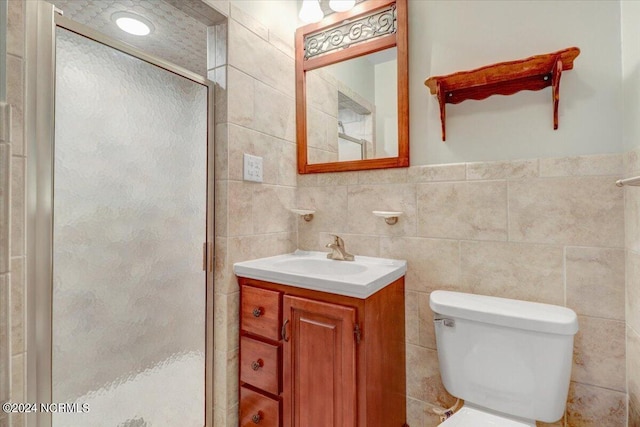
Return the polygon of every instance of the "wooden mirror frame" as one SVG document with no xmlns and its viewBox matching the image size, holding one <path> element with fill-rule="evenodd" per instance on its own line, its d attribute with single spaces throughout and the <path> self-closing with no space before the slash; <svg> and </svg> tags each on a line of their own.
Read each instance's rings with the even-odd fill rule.
<svg viewBox="0 0 640 427">
<path fill-rule="evenodd" d="M 366 0 L 353 7 L 349 12 L 333 13 L 318 23 L 306 25 L 297 29 L 295 39 L 296 106 L 297 165 L 299 174 L 335 172 L 404 167 L 409 167 L 409 109 L 408 64 L 408 31 L 407 0 Z M 392 157 L 310 164 L 308 162 L 307 137 L 306 84 L 306 72 L 329 65 L 383 50 L 392 47 L 397 47 L 397 72 L 398 156 Z M 305 60 L 304 55 L 305 48 L 304 43 L 305 36 L 341 25 L 344 21 L 368 15 L 375 11 L 388 7 L 396 4 L 397 31 L 393 33 L 352 45 L 352 46 Z"/>
</svg>

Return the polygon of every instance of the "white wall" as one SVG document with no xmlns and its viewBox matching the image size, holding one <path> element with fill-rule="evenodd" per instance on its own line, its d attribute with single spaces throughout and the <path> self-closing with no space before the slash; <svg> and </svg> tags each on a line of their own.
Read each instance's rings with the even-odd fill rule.
<svg viewBox="0 0 640 427">
<path fill-rule="evenodd" d="M 397 81 L 397 61 L 388 61 L 375 65 L 375 72 L 376 135 L 377 157 L 394 156 L 398 155 L 397 96 L 397 85 L 392 85 L 387 82 Z"/>
<path fill-rule="evenodd" d="M 231 0 L 232 4 L 250 15 L 261 23 L 271 32 L 286 40 L 290 40 L 293 46 L 293 38 L 296 28 L 301 24 L 297 18 L 298 10 L 297 1 L 293 0 Z M 207 2 L 216 6 L 215 2 Z"/>
<path fill-rule="evenodd" d="M 613 1 L 436 1 L 409 0 L 409 27 L 411 164 L 416 165 L 473 161 L 566 156 L 623 151 L 621 126 L 622 122 L 620 24 L 620 4 Z M 563 73 L 560 93 L 559 130 L 553 131 L 551 94 L 549 88 L 536 92 L 522 92 L 508 97 L 494 96 L 482 101 L 469 101 L 456 105 L 447 104 L 447 142 L 441 142 L 438 103 L 422 82 L 429 77 L 560 50 L 572 46 L 577 46 L 582 50 L 575 62 L 574 70 Z"/>
<path fill-rule="evenodd" d="M 375 70 L 373 64 L 364 57 L 360 57 L 351 59 L 325 67 L 333 76 L 360 95 L 372 103 L 375 103 Z"/>
<path fill-rule="evenodd" d="M 621 1 L 622 41 L 622 86 L 624 105 L 624 127 L 623 138 L 625 150 L 630 150 L 640 145 L 640 120 L 637 119 L 640 115 L 640 27 L 638 24 L 640 21 L 640 2 L 634 1 Z"/>
</svg>

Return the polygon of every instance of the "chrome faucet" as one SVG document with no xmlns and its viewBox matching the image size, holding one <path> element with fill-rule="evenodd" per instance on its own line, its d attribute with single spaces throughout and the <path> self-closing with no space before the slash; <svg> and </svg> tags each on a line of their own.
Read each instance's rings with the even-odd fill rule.
<svg viewBox="0 0 640 427">
<path fill-rule="evenodd" d="M 327 258 L 329 259 L 345 261 L 354 261 L 354 255 L 348 253 L 345 248 L 343 239 L 336 235 L 330 235 L 334 237 L 334 242 L 326 245 L 326 247 L 332 249 L 332 252 L 327 254 Z"/>
</svg>

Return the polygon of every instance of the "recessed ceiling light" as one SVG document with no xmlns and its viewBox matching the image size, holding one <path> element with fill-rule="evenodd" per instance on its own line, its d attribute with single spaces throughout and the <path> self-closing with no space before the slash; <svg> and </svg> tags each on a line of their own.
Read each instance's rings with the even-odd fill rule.
<svg viewBox="0 0 640 427">
<path fill-rule="evenodd" d="M 111 16 L 112 21 L 122 30 L 132 35 L 143 36 L 150 34 L 155 29 L 152 23 L 144 17 L 129 12 L 121 11 L 113 13 Z"/>
</svg>

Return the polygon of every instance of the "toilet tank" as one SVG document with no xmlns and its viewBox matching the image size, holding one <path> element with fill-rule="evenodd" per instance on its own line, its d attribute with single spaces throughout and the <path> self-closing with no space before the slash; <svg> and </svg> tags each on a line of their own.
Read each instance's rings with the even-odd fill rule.
<svg viewBox="0 0 640 427">
<path fill-rule="evenodd" d="M 449 393 L 470 403 L 521 418 L 546 422 L 555 422 L 563 416 L 569 387 L 573 349 L 573 338 L 578 329 L 577 317 L 574 311 L 565 307 L 486 296 L 444 291 L 433 291 L 430 296 L 430 306 L 435 314 L 435 330 L 440 370 L 443 383 Z"/>
</svg>

